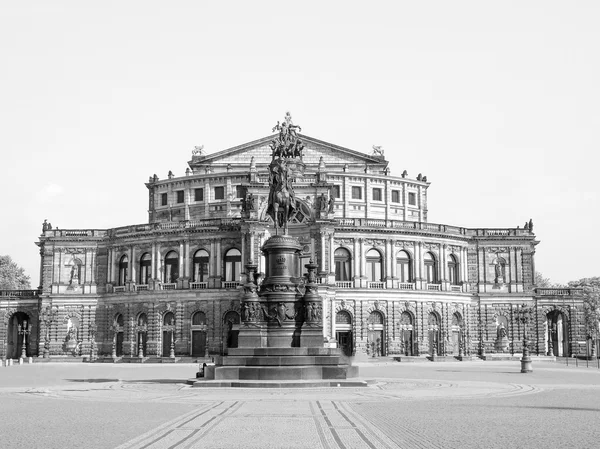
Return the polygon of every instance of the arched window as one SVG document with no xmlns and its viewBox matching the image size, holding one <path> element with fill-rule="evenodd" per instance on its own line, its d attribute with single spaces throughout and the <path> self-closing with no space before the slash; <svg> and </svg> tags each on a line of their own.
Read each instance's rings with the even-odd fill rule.
<svg viewBox="0 0 600 449">
<path fill-rule="evenodd" d="M 233 282 L 237 281 L 241 273 L 241 254 L 239 250 L 234 248 L 228 251 L 225 256 L 225 282 Z"/>
<path fill-rule="evenodd" d="M 140 259 L 139 284 L 147 285 L 151 277 L 151 255 L 148 253 L 144 253 Z"/>
<path fill-rule="evenodd" d="M 434 284 L 438 283 L 437 268 L 437 262 L 434 255 L 430 252 L 428 252 L 423 255 L 427 283 Z"/>
<path fill-rule="evenodd" d="M 201 325 L 205 325 L 206 323 L 206 315 L 203 311 L 199 311 L 195 313 L 194 314 L 192 318 L 192 325 L 194 326 Z"/>
<path fill-rule="evenodd" d="M 145 313 L 141 313 L 138 317 L 138 326 L 142 327 L 147 325 L 147 316 Z"/>
<path fill-rule="evenodd" d="M 351 257 L 349 251 L 344 248 L 337 248 L 334 253 L 335 271 L 335 281 L 349 281 L 351 278 Z"/>
<path fill-rule="evenodd" d="M 448 258 L 448 276 L 450 284 L 455 285 L 459 285 L 460 281 L 459 270 L 459 264 L 456 257 L 451 253 Z"/>
<path fill-rule="evenodd" d="M 128 258 L 125 254 L 120 258 L 119 265 L 119 272 L 118 285 L 123 286 L 127 282 L 128 276 Z"/>
<path fill-rule="evenodd" d="M 163 321 L 163 325 L 168 326 L 174 326 L 175 324 L 175 318 L 173 313 L 172 312 L 168 312 L 164 314 Z"/>
<path fill-rule="evenodd" d="M 209 253 L 202 249 L 195 252 L 193 259 L 193 282 L 207 282 L 209 275 Z"/>
<path fill-rule="evenodd" d="M 383 277 L 383 272 L 382 257 L 380 253 L 374 249 L 370 249 L 366 254 L 366 270 L 367 280 L 371 282 L 380 282 Z"/>
<path fill-rule="evenodd" d="M 122 314 L 120 313 L 118 313 L 115 317 L 115 322 L 117 325 L 118 326 L 122 328 L 124 325 L 124 319 Z"/>
<path fill-rule="evenodd" d="M 178 254 L 174 251 L 170 251 L 165 257 L 164 283 L 175 283 L 179 276 L 179 261 Z"/>
<path fill-rule="evenodd" d="M 397 254 L 396 265 L 396 275 L 401 283 L 409 283 L 413 282 L 413 277 L 412 275 L 413 271 L 412 264 L 412 260 L 410 256 L 406 251 L 402 250 Z"/>
<path fill-rule="evenodd" d="M 336 325 L 348 325 L 348 326 L 352 324 L 352 317 L 349 312 L 345 311 L 346 310 L 341 310 L 336 313 Z"/>
</svg>

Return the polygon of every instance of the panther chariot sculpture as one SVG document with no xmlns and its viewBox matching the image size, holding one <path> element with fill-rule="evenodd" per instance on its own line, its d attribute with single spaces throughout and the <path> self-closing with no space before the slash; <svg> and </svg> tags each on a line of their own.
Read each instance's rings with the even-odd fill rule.
<svg viewBox="0 0 600 449">
<path fill-rule="evenodd" d="M 270 145 L 272 152 L 272 160 L 269 167 L 269 184 L 270 188 L 269 195 L 267 213 L 273 220 L 276 236 L 282 228 L 283 234 L 287 235 L 289 222 L 297 212 L 298 205 L 293 188 L 293 182 L 301 165 L 302 153 L 304 146 L 296 131 L 302 131 L 299 125 L 294 125 L 290 113 L 287 111 L 283 123 L 278 122 L 272 131 L 280 132 Z"/>
</svg>

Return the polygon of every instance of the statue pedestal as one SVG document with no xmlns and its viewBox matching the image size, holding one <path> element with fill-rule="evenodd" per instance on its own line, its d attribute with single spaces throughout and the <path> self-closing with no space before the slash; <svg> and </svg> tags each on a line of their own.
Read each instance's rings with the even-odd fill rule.
<svg viewBox="0 0 600 449">
<path fill-rule="evenodd" d="M 318 293 L 315 272 L 317 265 L 312 263 L 305 265 L 309 271 L 306 284 L 300 274 L 300 253 L 302 248 L 297 239 L 286 235 L 276 235 L 267 240 L 262 248 L 266 258 L 266 275 L 259 292 L 253 282 L 256 265 L 248 264 L 248 281 L 244 286 L 242 301 L 243 315 L 238 337 L 238 348 L 229 348 L 228 356 L 215 356 L 215 366 L 205 370 L 203 379 L 195 383 L 216 382 L 210 386 L 248 386 L 246 382 L 268 381 L 297 382 L 316 381 L 336 381 L 358 376 L 358 368 L 350 365 L 349 360 L 339 348 L 324 348 L 322 317 L 322 300 Z"/>
</svg>

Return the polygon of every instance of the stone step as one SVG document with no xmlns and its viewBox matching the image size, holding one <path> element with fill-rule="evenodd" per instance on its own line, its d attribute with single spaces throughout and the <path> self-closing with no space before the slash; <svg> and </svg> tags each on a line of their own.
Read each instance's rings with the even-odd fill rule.
<svg viewBox="0 0 600 449">
<path fill-rule="evenodd" d="M 284 347 L 248 348 L 241 347 L 243 348 L 229 348 L 228 352 L 229 356 L 248 356 L 252 357 L 259 356 L 278 356 L 282 357 L 287 356 L 341 356 L 343 352 L 338 348 L 308 347 Z"/>
<path fill-rule="evenodd" d="M 193 387 L 200 388 L 319 388 L 342 387 L 366 387 L 374 383 L 373 381 L 361 380 L 331 380 L 283 381 L 255 381 L 245 380 L 227 381 L 215 380 L 191 379 L 186 382 Z"/>
<path fill-rule="evenodd" d="M 358 368 L 354 366 L 258 366 L 254 367 L 246 366 L 220 366 L 208 367 L 204 370 L 206 379 L 215 380 L 313 380 L 321 380 L 344 379 L 350 378 L 358 376 Z"/>
<path fill-rule="evenodd" d="M 214 358 L 217 365 L 228 366 L 304 366 L 327 365 L 334 365 L 345 364 L 346 360 L 342 357 L 336 356 L 258 356 L 251 357 L 237 356 L 229 356 L 223 357 L 219 356 Z"/>
</svg>

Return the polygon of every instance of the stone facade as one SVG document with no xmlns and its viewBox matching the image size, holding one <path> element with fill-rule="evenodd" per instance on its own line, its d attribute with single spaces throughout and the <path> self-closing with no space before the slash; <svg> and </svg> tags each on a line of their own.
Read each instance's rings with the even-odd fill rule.
<svg viewBox="0 0 600 449">
<path fill-rule="evenodd" d="M 536 289 L 534 283 L 534 256 L 537 243 L 532 226 L 503 229 L 479 229 L 427 222 L 427 192 L 430 184 L 425 176 L 393 176 L 383 154 L 368 155 L 301 135 L 305 148 L 294 188 L 298 207 L 288 230 L 302 245 L 301 266 L 314 259 L 318 266 L 319 291 L 322 298 L 324 345 L 338 344 L 356 357 L 399 355 L 424 357 L 431 354 L 452 356 L 518 352 L 522 348 L 523 325 L 519 320 L 519 306 L 524 303 L 534 308 L 534 319 L 528 326 L 533 353 L 562 355 L 586 353 L 581 299 L 570 289 Z M 198 357 L 227 353 L 227 348 L 235 346 L 240 324 L 240 301 L 247 262 L 257 264 L 259 273 L 265 271 L 261 245 L 275 232 L 267 212 L 268 166 L 271 159 L 271 136 L 209 155 L 196 148 L 184 176 L 150 177 L 146 184 L 149 194 L 149 223 L 102 230 L 61 230 L 45 228 L 39 238 L 41 285 L 39 291 L 1 293 L 0 357 L 19 357 L 23 346 L 23 320 L 27 320 L 25 352 L 31 356 Z"/>
</svg>

